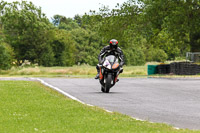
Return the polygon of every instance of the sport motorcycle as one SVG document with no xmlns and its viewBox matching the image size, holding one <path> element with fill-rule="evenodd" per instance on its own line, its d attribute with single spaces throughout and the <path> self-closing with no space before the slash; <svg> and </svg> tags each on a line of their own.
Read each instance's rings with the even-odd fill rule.
<svg viewBox="0 0 200 133">
<path fill-rule="evenodd" d="M 109 93 L 110 89 L 111 88 L 119 81 L 118 78 L 119 74 L 123 72 L 123 68 L 121 68 L 119 64 L 118 57 L 117 59 L 114 55 L 110 55 L 106 57 L 105 57 L 103 61 L 102 65 L 99 65 L 100 70 L 99 77 L 99 81 L 101 85 L 101 91 L 105 93 Z"/>
</svg>

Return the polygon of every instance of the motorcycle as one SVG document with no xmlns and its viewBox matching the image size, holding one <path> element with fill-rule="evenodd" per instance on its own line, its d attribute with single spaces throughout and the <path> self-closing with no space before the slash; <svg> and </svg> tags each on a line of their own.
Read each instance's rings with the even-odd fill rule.
<svg viewBox="0 0 200 133">
<path fill-rule="evenodd" d="M 112 88 L 116 83 L 117 81 L 118 83 L 118 78 L 119 74 L 123 72 L 123 67 L 122 69 L 119 65 L 118 58 L 117 59 L 114 55 L 110 55 L 106 57 L 105 57 L 103 62 L 102 65 L 99 65 L 100 71 L 99 77 L 99 81 L 101 85 L 101 91 L 105 93 L 109 93 L 111 87 Z"/>
</svg>

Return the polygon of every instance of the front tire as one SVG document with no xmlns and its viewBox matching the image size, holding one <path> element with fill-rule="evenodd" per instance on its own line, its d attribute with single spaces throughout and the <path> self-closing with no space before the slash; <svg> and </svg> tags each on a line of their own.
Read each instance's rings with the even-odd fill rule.
<svg viewBox="0 0 200 133">
<path fill-rule="evenodd" d="M 102 85 L 101 87 L 101 91 L 104 92 L 105 92 L 105 91 Z"/>
<path fill-rule="evenodd" d="M 108 74 L 106 80 L 104 91 L 107 93 L 109 93 L 111 87 L 112 75 L 110 74 Z"/>
</svg>

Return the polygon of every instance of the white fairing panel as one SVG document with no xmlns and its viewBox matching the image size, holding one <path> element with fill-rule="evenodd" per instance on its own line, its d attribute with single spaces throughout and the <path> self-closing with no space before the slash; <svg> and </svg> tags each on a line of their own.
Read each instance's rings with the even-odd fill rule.
<svg viewBox="0 0 200 133">
<path fill-rule="evenodd" d="M 111 69 L 111 65 L 108 60 L 105 60 L 103 64 L 103 66 L 109 69 Z"/>
</svg>

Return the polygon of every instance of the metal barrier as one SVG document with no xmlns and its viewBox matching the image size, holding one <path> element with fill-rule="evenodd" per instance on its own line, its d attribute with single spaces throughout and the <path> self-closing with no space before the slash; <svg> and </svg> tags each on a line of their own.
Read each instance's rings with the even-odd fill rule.
<svg viewBox="0 0 200 133">
<path fill-rule="evenodd" d="M 200 52 L 187 52 L 186 55 L 186 60 L 189 60 L 196 63 L 200 62 Z"/>
</svg>

